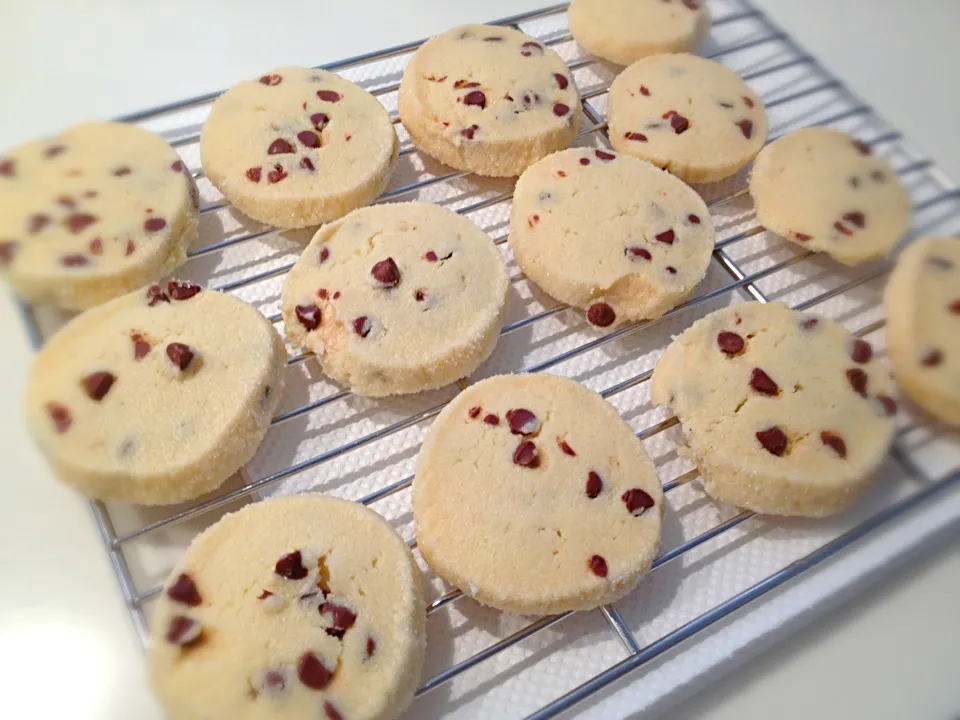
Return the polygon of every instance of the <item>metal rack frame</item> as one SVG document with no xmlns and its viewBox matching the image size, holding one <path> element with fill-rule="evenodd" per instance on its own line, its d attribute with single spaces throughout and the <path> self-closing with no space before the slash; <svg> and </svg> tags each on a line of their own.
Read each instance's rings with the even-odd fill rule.
<svg viewBox="0 0 960 720">
<path fill-rule="evenodd" d="M 553 717 L 776 588 L 807 571 L 960 482 L 960 471 L 939 479 L 928 477 L 912 462 L 899 443 L 916 425 L 900 430 L 891 453 L 907 474 L 925 481 L 923 489 L 890 506 L 844 534 L 643 648 L 613 605 L 599 609 L 627 652 L 626 658 L 529 716 L 538 719 Z M 287 478 L 436 416 L 445 407 L 444 403 L 405 418 L 342 445 L 126 533 L 117 533 L 107 507 L 99 501 L 91 501 L 91 508 L 139 639 L 144 643 L 148 634 L 144 605 L 160 592 L 159 586 L 141 591 L 132 578 L 124 548 L 136 539 L 215 510 L 260 491 Z M 680 312 L 741 289 L 759 302 L 768 301 L 757 285 L 757 281 L 805 260 L 812 253 L 802 251 L 759 271 L 747 275 L 726 251 L 729 246 L 764 231 L 757 226 L 718 241 L 713 256 L 731 279 L 724 286 L 691 298 L 656 321 L 634 323 L 517 371 L 538 372 L 616 340 L 654 326 Z M 771 34 L 720 49 L 713 58 L 767 42 L 782 41 L 797 53 L 797 58 L 743 75 L 746 81 L 804 64 L 819 69 L 828 81 L 766 103 L 768 108 L 832 88 L 850 92 L 746 0 L 736 0 L 743 10 L 714 20 L 714 26 L 751 17 L 763 19 Z M 540 619 L 423 682 L 416 695 L 426 694 L 487 659 L 574 614 L 569 612 Z M 755 517 L 753 512 L 743 511 L 709 530 L 659 555 L 651 572 Z M 923 171 L 932 173 L 943 192 L 916 207 L 921 210 L 960 196 L 958 189 L 927 160 L 919 160 L 898 170 L 901 177 Z M 322 69 L 335 71 L 404 54 L 421 46 L 423 40 L 325 65 Z M 886 264 L 795 306 L 804 310 L 886 274 L 891 267 Z M 210 102 L 220 93 L 211 93 L 123 117 L 122 121 L 143 121 L 173 111 Z M 347 398 L 351 393 L 344 389 L 274 417 L 273 424 L 281 424 Z M 607 86 L 581 93 L 583 112 L 592 125 L 580 131 L 581 136 L 606 132 L 606 126 L 591 100 L 608 91 Z M 469 176 L 468 172 L 451 172 L 431 177 L 387 192 L 378 202 L 390 201 L 431 185 Z M 204 256 L 247 241 L 269 236 L 281 231 L 268 229 L 233 237 L 190 251 L 189 258 Z M 293 265 L 284 265 L 216 287 L 225 292 L 286 273 Z M 493 25 L 512 26 L 564 11 L 566 3 L 496 21 Z M 367 505 L 410 487 L 412 475 L 381 488 L 358 500 Z M 567 306 L 557 305 L 503 327 L 504 335 L 566 310 Z M 600 392 L 606 398 L 646 382 L 653 372 L 645 371 Z M 861 101 L 855 107 L 815 123 L 824 126 L 873 111 Z M 25 322 L 35 346 L 40 348 L 43 338 L 30 307 L 22 306 Z M 509 191 L 457 210 L 463 214 L 511 200 Z M 453 589 L 431 603 L 426 613 L 433 614 L 462 596 L 461 591 Z M 644 440 L 678 423 L 674 416 L 636 433 Z M 699 477 L 694 469 L 664 484 L 664 491 L 669 492 Z M 870 145 L 899 141 L 900 133 L 892 132 L 867 140 Z M 746 195 L 745 189 L 710 202 L 711 209 Z M 174 139 L 175 147 L 196 142 L 200 135 L 193 133 Z M 548 46 L 571 41 L 569 33 L 543 41 Z M 200 207 L 204 214 L 227 206 L 225 200 Z M 374 90 L 375 96 L 397 91 L 397 82 Z M 571 71 L 597 61 L 591 57 L 569 64 Z M 881 320 L 859 330 L 862 336 L 881 328 Z M 304 353 L 288 359 L 292 367 L 310 357 Z M 493 240 L 498 245 L 507 241 L 506 233 Z M 280 320 L 279 312 L 268 317 L 274 324 Z M 412 147 L 402 150 L 403 155 L 418 151 Z"/>
</svg>

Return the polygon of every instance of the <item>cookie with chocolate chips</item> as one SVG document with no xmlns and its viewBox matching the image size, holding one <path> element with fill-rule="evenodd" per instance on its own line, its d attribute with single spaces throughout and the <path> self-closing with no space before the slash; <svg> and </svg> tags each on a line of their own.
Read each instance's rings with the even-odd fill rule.
<svg viewBox="0 0 960 720">
<path fill-rule="evenodd" d="M 124 294 L 167 275 L 184 262 L 188 248 L 198 233 L 198 195 L 194 181 L 176 151 L 162 138 L 134 125 L 97 121 L 74 127 L 53 138 L 29 142 L 0 157 L 0 276 L 28 301 L 73 310 L 88 308 Z"/>
<path fill-rule="evenodd" d="M 371 202 L 384 191 L 398 156 L 398 138 L 386 110 L 374 96 L 348 80 L 327 71 L 287 66 L 237 85 L 216 99 L 202 129 L 200 146 L 203 165 L 208 178 L 236 208 L 253 219 L 282 228 L 300 228 L 328 222 Z"/>
<path fill-rule="evenodd" d="M 808 250 L 824 252 L 846 265 L 855 265 L 886 256 L 909 228 L 912 220 L 912 205 L 909 195 L 888 162 L 872 154 L 870 146 L 838 130 L 825 128 L 808 128 L 792 132 L 763 149 L 754 163 L 749 186 L 755 206 L 758 222 L 768 229 Z"/>
<path fill-rule="evenodd" d="M 146 504 L 165 504 L 183 501 L 218 487 L 251 458 L 266 433 L 284 387 L 286 352 L 278 333 L 260 311 L 233 297 L 176 280 L 138 290 L 92 309 L 71 320 L 47 343 L 34 360 L 27 387 L 26 410 L 29 429 L 61 480 L 90 497 L 119 499 Z"/>
<path fill-rule="evenodd" d="M 505 611 L 526 614 L 550 614 L 571 610 L 584 610 L 617 600 L 636 586 L 655 558 L 661 535 L 664 499 L 656 471 L 641 442 L 608 402 L 574 381 L 545 373 L 492 377 L 467 388 L 448 405 L 430 427 L 419 456 L 413 488 L 413 509 L 419 550 L 428 564 L 445 580 L 480 602 Z"/>
<path fill-rule="evenodd" d="M 258 502 L 226 516 L 195 539 L 168 579 L 154 613 L 148 662 L 152 685 L 170 718 L 186 719 L 387 720 L 401 715 L 414 697 L 425 655 L 425 608 L 419 571 L 407 545 L 379 515 L 358 504 L 317 494 Z"/>
<path fill-rule="evenodd" d="M 885 292 L 888 349 L 896 381 L 908 396 L 925 409 L 950 424 L 960 427 L 960 239 L 953 237 L 924 238 L 911 244 L 899 257 Z"/>
<path fill-rule="evenodd" d="M 601 149 L 577 148 L 550 155 L 527 169 L 517 183 L 512 207 L 510 245 L 526 276 L 552 297 L 584 310 L 591 325 L 607 328 L 628 321 L 657 318 L 687 297 L 704 277 L 714 246 L 714 230 L 706 205 L 699 195 L 680 180 L 639 159 Z"/>
<path fill-rule="evenodd" d="M 510 28 L 481 25 L 464 25 L 448 31 L 428 41 L 414 54 L 404 73 L 399 93 L 399 111 L 405 127 L 419 149 L 449 166 L 487 176 L 506 177 L 517 176 L 532 163 L 550 153 L 567 147 L 577 135 L 581 113 L 578 90 L 563 60 L 555 52 L 529 36 Z"/>
<path fill-rule="evenodd" d="M 498 340 L 506 307 L 509 279 L 501 254 L 489 237 L 461 215 L 436 206 L 419 203 L 397 203 L 364 208 L 320 229 L 290 272 L 283 287 L 282 310 L 287 336 L 293 344 L 313 353 L 326 373 L 358 394 L 373 397 L 417 392 L 440 387 L 470 375 L 492 352 Z"/>
<path fill-rule="evenodd" d="M 870 487 L 872 474 L 884 459 L 894 431 L 893 383 L 885 364 L 874 356 L 872 346 L 833 321 L 800 313 L 781 303 L 748 302 L 719 310 L 698 321 L 669 345 L 653 373 L 651 397 L 657 405 L 670 405 L 680 421 L 687 444 L 685 451 L 700 470 L 707 493 L 719 500 L 767 515 L 825 516 L 847 508 Z"/>
<path fill-rule="evenodd" d="M 687 54 L 662 54 L 648 57 L 633 63 L 614 80 L 610 88 L 608 116 L 610 141 L 616 150 L 648 161 L 690 183 L 702 183 L 718 181 L 734 174 L 752 160 L 763 146 L 767 132 L 767 117 L 762 101 L 752 89 L 732 71 L 713 61 Z"/>
</svg>

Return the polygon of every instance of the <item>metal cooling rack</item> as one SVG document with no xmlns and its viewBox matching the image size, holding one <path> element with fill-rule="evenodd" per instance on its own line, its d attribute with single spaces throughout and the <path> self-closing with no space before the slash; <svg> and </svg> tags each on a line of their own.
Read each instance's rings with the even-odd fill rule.
<svg viewBox="0 0 960 720">
<path fill-rule="evenodd" d="M 926 421 L 921 418 L 900 427 L 891 454 L 908 476 L 920 480 L 920 490 L 904 497 L 831 541 L 656 640 L 642 645 L 613 605 L 598 610 L 623 646 L 626 657 L 528 716 L 532 718 L 551 718 L 625 675 L 646 664 L 744 606 L 839 553 L 853 543 L 887 525 L 960 482 L 958 471 L 938 478 L 927 475 L 903 448 L 903 439 Z M 243 476 L 238 487 L 156 516 L 121 532 L 116 529 L 117 507 L 97 501 L 90 503 L 139 639 L 145 643 L 148 625 L 145 608 L 160 591 L 158 586 L 141 588 L 131 571 L 128 558 L 133 542 L 162 531 L 175 530 L 201 518 L 209 525 L 213 511 L 219 511 L 298 474 L 435 417 L 446 403 L 440 403 L 253 481 Z M 790 49 L 789 59 L 764 63 L 740 75 L 749 82 L 800 72 L 794 91 L 764 101 L 768 110 L 829 91 L 845 95 L 844 110 L 821 113 L 814 122 L 800 124 L 837 125 L 852 119 L 876 119 L 870 126 L 883 126 L 870 109 L 746 0 L 728 0 L 714 19 L 708 56 L 721 61 L 733 54 L 777 42 Z M 741 290 L 758 302 L 768 301 L 760 281 L 808 260 L 812 254 L 790 246 L 789 256 L 753 271 L 731 253 L 736 245 L 765 231 L 754 226 L 723 238 L 719 228 L 714 258 L 727 277 L 723 285 L 693 297 L 657 321 L 632 324 L 515 371 L 539 372 L 636 333 L 651 333 L 662 322 L 689 309 Z M 501 652 L 570 617 L 570 612 L 537 620 L 423 681 L 417 697 L 429 693 Z M 916 157 L 896 169 L 903 180 L 923 174 L 938 190 L 915 205 L 917 213 L 947 207 L 953 220 L 960 216 L 957 188 L 935 168 L 931 160 Z M 654 564 L 650 581 L 656 582 L 658 569 L 752 519 L 755 514 L 745 510 L 661 554 Z M 565 12 L 565 4 L 500 20 L 491 24 L 516 27 L 554 48 L 573 42 L 567 30 L 538 35 L 536 23 Z M 803 311 L 884 277 L 890 265 L 876 264 L 822 293 L 794 305 Z M 405 198 L 431 187 L 470 178 L 470 173 L 440 170 L 388 190 L 379 202 Z M 585 124 L 580 139 L 607 134 L 600 105 L 608 89 L 608 82 L 582 90 Z M 321 66 L 347 75 L 354 69 L 408 55 L 424 41 L 419 41 Z M 192 262 L 281 232 L 267 227 L 219 239 L 189 252 Z M 206 107 L 219 93 L 213 93 L 124 117 L 124 121 L 147 124 L 168 114 Z M 216 287 L 228 293 L 287 273 L 292 263 L 263 267 L 253 265 L 241 276 Z M 273 425 L 283 424 L 350 397 L 344 389 L 277 415 Z M 55 323 L 25 305 L 23 314 L 35 345 L 39 347 Z M 504 326 L 504 336 L 564 312 L 568 307 L 557 304 Z M 389 108 L 396 123 L 395 100 L 399 75 L 395 71 L 386 81 L 370 89 Z M 366 506 L 410 487 L 412 476 L 385 485 L 357 500 Z M 456 210 L 463 215 L 509 202 L 511 192 L 502 190 Z M 713 197 L 708 203 L 711 211 L 747 197 L 742 175 L 739 184 Z M 605 388 L 600 394 L 607 398 L 645 383 L 652 376 L 649 369 Z M 182 152 L 194 148 L 199 138 L 199 123 L 167 136 Z M 879 150 L 901 140 L 900 133 L 890 130 L 861 139 Z M 637 436 L 644 441 L 677 424 L 676 418 L 667 418 L 641 430 Z M 429 604 L 428 616 L 461 598 L 459 590 L 450 590 Z M 699 475 L 693 469 L 664 484 L 667 493 L 690 483 Z M 762 29 L 745 37 L 723 31 L 747 20 Z M 201 205 L 203 216 L 229 207 L 221 198 Z M 571 72 L 588 68 L 599 62 L 588 56 L 569 62 Z M 882 318 L 858 329 L 861 336 L 883 328 Z M 309 358 L 301 353 L 288 359 L 292 368 Z M 415 147 L 405 144 L 400 156 L 417 155 Z M 498 246 L 508 239 L 504 233 L 493 240 Z M 281 315 L 267 312 L 269 319 L 278 324 Z M 194 178 L 203 178 L 202 168 L 194 169 Z M 524 281 L 522 273 L 513 275 L 513 282 Z"/>
</svg>

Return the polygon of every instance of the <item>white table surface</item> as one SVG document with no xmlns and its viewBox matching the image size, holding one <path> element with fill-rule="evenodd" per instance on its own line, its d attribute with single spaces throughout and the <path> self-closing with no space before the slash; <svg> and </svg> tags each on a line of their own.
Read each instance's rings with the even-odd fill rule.
<svg viewBox="0 0 960 720">
<path fill-rule="evenodd" d="M 0 0 L 0 58 L 3 111 L 0 115 L 0 149 L 84 119 L 113 116 L 216 89 L 282 64 L 314 65 L 433 34 L 461 22 L 489 20 L 539 7 L 545 0 L 458 2 L 451 0 L 357 1 L 167 0 L 161 3 L 131 0 Z M 0 717 L 150 720 L 161 716 L 146 687 L 142 663 L 116 584 L 85 501 L 55 483 L 23 427 L 19 408 L 31 351 L 10 297 L 0 291 L 0 332 L 5 339 L 0 364 L 0 453 L 5 468 L 0 486 L 0 643 Z M 956 718 L 960 713 L 959 661 L 960 528 L 951 536 L 832 612 L 667 712 L 670 717 L 719 720 L 777 716 L 781 720 L 805 718 Z M 754 0 L 920 148 L 930 153 L 955 178 L 960 178 L 960 102 L 958 98 L 960 3 L 955 0 Z"/>
</svg>

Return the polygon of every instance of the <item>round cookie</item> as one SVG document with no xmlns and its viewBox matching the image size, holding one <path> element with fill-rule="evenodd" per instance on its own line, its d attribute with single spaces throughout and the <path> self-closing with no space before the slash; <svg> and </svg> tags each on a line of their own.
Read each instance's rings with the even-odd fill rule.
<svg viewBox="0 0 960 720">
<path fill-rule="evenodd" d="M 574 381 L 545 373 L 490 377 L 466 389 L 447 406 L 431 426 L 420 452 L 412 493 L 418 545 L 424 560 L 444 579 L 478 601 L 501 610 L 523 614 L 552 614 L 570 610 L 587 610 L 616 600 L 634 588 L 655 558 L 662 531 L 663 495 L 656 471 L 641 442 L 609 403 Z"/>
<path fill-rule="evenodd" d="M 698 0 L 572 0 L 568 10 L 568 23 L 572 34 L 578 43 L 594 55 L 621 65 L 628 65 L 642 58 L 659 53 L 689 52 L 709 31 L 710 19 L 707 10 Z"/>
<path fill-rule="evenodd" d="M 763 146 L 767 132 L 766 112 L 758 95 L 732 71 L 715 62 L 687 54 L 665 54 L 648 57 L 634 63 L 614 79 L 609 96 L 609 136 L 614 149 L 648 161 L 691 183 L 714 182 L 733 175 L 753 159 Z"/>
<path fill-rule="evenodd" d="M 166 287 L 152 285 L 87 311 L 66 324 L 35 357 L 25 394 L 28 426 L 62 481 L 89 496 L 150 504 L 177 503 L 216 488 L 252 457 L 268 428 L 284 387 L 286 352 L 278 333 L 259 311 L 236 298 L 184 282 L 170 281 Z"/>
<path fill-rule="evenodd" d="M 911 244 L 900 254 L 885 291 L 885 302 L 887 347 L 896 380 L 905 393 L 926 410 L 952 425 L 960 426 L 960 239 L 953 237 L 924 238 Z"/>
<path fill-rule="evenodd" d="M 358 394 L 373 397 L 409 393 L 440 387 L 471 374 L 492 352 L 498 340 L 506 306 L 509 283 L 507 270 L 499 251 L 487 235 L 463 217 L 439 207 L 420 203 L 398 203 L 367 207 L 319 230 L 287 277 L 282 292 L 282 312 L 289 341 L 315 354 L 325 373 Z"/>
<path fill-rule="evenodd" d="M 748 302 L 711 313 L 675 339 L 662 355 L 652 376 L 652 402 L 671 406 L 679 419 L 688 445 L 685 450 L 701 472 L 707 493 L 718 500 L 761 513 L 823 517 L 848 507 L 870 486 L 871 475 L 884 459 L 893 434 L 896 404 L 891 395 L 893 384 L 886 367 L 874 358 L 870 345 L 830 320 L 802 314 L 781 303 Z"/>
<path fill-rule="evenodd" d="M 517 183 L 512 208 L 510 241 L 516 260 L 528 277 L 552 297 L 587 311 L 588 321 L 603 328 L 625 321 L 657 318 L 684 299 L 704 277 L 714 245 L 714 230 L 707 207 L 699 195 L 681 181 L 646 162 L 600 149 L 579 148 L 550 155 L 527 169 Z"/>
<path fill-rule="evenodd" d="M 261 501 L 226 516 L 195 539 L 165 585 L 154 614 L 148 662 L 152 684 L 169 716 L 178 720 L 387 720 L 399 716 L 411 702 L 418 684 L 425 655 L 425 610 L 420 574 L 407 545 L 378 514 L 358 504 L 317 494 Z"/>
<path fill-rule="evenodd" d="M 200 146 L 203 165 L 210 181 L 243 213 L 256 220 L 282 228 L 301 228 L 334 220 L 374 200 L 385 190 L 398 156 L 398 138 L 386 110 L 375 97 L 348 80 L 327 71 L 288 66 L 233 87 L 216 100 L 202 129 Z"/>
<path fill-rule="evenodd" d="M 531 164 L 549 153 L 566 148 L 577 135 L 581 112 L 578 90 L 561 57 L 529 36 L 510 28 L 465 24 L 427 41 L 414 55 L 405 69 L 399 93 L 399 110 L 404 125 L 419 149 L 448 166 L 486 176 L 515 177 Z"/>
<path fill-rule="evenodd" d="M 176 151 L 163 138 L 133 125 L 98 121 L 74 127 L 54 138 L 29 142 L 0 159 L 0 274 L 28 301 L 77 311 L 99 304 L 166 276 L 185 261 L 187 249 L 198 233 L 198 196 L 196 186 Z"/>
<path fill-rule="evenodd" d="M 809 250 L 825 252 L 844 264 L 854 265 L 886 256 L 909 228 L 912 220 L 912 204 L 908 194 L 887 162 L 871 155 L 870 147 L 840 131 L 826 128 L 807 128 L 790 133 L 762 150 L 754 163 L 749 186 L 759 224 Z"/>
</svg>

